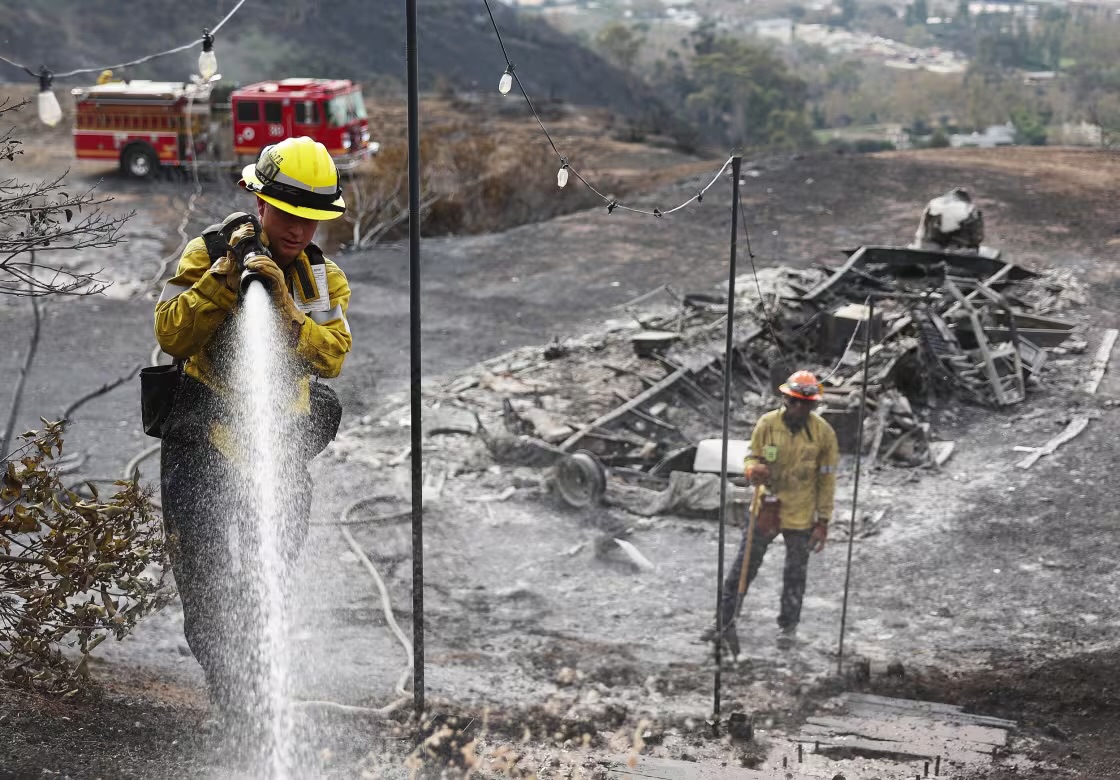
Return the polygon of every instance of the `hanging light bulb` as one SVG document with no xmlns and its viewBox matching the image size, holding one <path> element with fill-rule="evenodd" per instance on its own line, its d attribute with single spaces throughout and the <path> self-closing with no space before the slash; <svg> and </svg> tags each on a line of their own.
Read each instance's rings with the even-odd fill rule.
<svg viewBox="0 0 1120 780">
<path fill-rule="evenodd" d="M 209 81 L 217 72 L 217 63 L 216 56 L 213 50 L 214 38 L 209 32 L 208 29 L 204 29 L 202 44 L 203 48 L 198 61 L 199 73 L 204 81 Z"/>
<path fill-rule="evenodd" d="M 39 77 L 40 83 L 40 91 L 38 97 L 38 112 L 40 120 L 45 124 L 52 127 L 58 124 L 62 118 L 62 110 L 51 88 L 54 75 L 43 66 L 40 71 Z"/>
<path fill-rule="evenodd" d="M 514 66 L 512 62 L 509 62 L 506 70 L 500 80 L 499 85 L 499 93 L 506 96 L 511 91 L 513 83 L 513 76 Z"/>
<path fill-rule="evenodd" d="M 569 168 L 565 158 L 563 158 L 562 164 L 557 175 L 557 184 L 559 188 L 564 188 L 568 182 L 569 176 Z"/>
</svg>

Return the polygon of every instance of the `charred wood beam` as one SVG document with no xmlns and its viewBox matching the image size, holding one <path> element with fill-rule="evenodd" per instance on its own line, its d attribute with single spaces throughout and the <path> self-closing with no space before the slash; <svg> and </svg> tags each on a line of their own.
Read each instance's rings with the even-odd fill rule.
<svg viewBox="0 0 1120 780">
<path fill-rule="evenodd" d="M 560 445 L 560 451 L 567 451 L 582 439 L 593 431 L 602 429 L 631 411 L 650 401 L 676 384 L 689 373 L 689 369 L 682 367 L 667 376 L 659 382 L 620 406 L 612 410 L 591 423 L 583 427 Z"/>
</svg>

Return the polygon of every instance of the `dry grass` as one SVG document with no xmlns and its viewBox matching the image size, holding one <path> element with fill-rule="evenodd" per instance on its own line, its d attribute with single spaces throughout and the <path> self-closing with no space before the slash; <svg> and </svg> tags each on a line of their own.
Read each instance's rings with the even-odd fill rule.
<svg viewBox="0 0 1120 780">
<path fill-rule="evenodd" d="M 599 205 L 603 202 L 573 176 L 563 191 L 555 183 L 560 161 L 534 119 L 515 101 L 484 98 L 474 103 L 436 97 L 425 99 L 421 107 L 424 220 L 424 235 L 470 234 L 499 231 Z M 542 116 L 560 150 L 570 156 L 571 163 L 600 191 L 611 197 L 653 188 L 713 166 L 665 148 L 614 139 L 609 114 L 600 111 L 583 113 L 560 107 L 544 107 Z M 405 105 L 391 103 L 371 106 L 370 124 L 374 136 L 383 143 L 382 153 L 352 175 L 347 199 L 362 222 L 361 234 L 397 238 L 407 230 L 407 153 Z M 352 242 L 353 224 L 339 223 L 331 233 L 335 241 Z"/>
<path fill-rule="evenodd" d="M 963 149 L 941 149 L 882 153 L 884 157 L 926 160 L 940 164 L 958 164 L 965 167 L 1023 176 L 1033 179 L 1036 188 L 1054 192 L 1065 192 L 1083 194 L 1087 191 L 1113 192 L 1120 177 L 1120 153 L 1101 149 L 1058 147 L 1004 147 L 992 149 L 967 148 Z"/>
</svg>

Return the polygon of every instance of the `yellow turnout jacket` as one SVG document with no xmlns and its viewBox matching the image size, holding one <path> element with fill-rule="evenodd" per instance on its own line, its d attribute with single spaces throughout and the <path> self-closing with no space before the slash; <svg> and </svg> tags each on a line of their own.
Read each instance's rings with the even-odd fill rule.
<svg viewBox="0 0 1120 780">
<path fill-rule="evenodd" d="M 227 397 L 233 388 L 229 386 L 230 356 L 234 346 L 226 336 L 232 314 L 238 307 L 238 295 L 225 286 L 223 278 L 211 272 L 211 260 L 203 238 L 199 237 L 189 242 L 179 262 L 176 274 L 165 286 L 155 309 L 155 334 L 161 349 L 175 358 L 185 360 L 184 372 L 205 385 L 220 396 Z M 305 250 L 285 271 L 289 293 L 298 289 L 296 300 L 308 303 L 307 286 L 297 284 L 297 277 L 316 280 L 311 286 L 316 305 L 308 312 L 292 347 L 302 371 L 290 411 L 301 414 L 309 411 L 309 382 L 311 373 L 326 378 L 338 377 L 352 341 L 346 317 L 351 290 L 342 269 L 324 257 L 317 274 L 312 272 L 312 263 Z M 214 427 L 211 438 L 225 438 L 222 431 Z M 321 284 L 324 267 L 326 285 Z M 267 236 L 261 239 L 267 246 Z"/>
<path fill-rule="evenodd" d="M 781 500 L 781 528 L 791 530 L 808 530 L 818 521 L 826 525 L 832 517 L 839 452 L 836 434 L 828 422 L 815 412 L 810 414 L 803 429 L 795 434 L 787 427 L 783 417 L 784 407 L 767 413 L 760 418 L 753 431 L 750 448 L 744 464 L 745 469 L 763 462 L 770 470 L 769 492 Z"/>
</svg>

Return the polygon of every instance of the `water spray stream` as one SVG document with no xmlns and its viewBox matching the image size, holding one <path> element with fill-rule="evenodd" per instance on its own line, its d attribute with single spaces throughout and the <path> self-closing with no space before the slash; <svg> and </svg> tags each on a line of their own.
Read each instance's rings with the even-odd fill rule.
<svg viewBox="0 0 1120 780">
<path fill-rule="evenodd" d="M 288 385 L 269 294 L 263 283 L 251 283 L 245 293 L 239 318 L 239 380 L 237 394 L 246 440 L 240 443 L 245 456 L 244 479 L 239 482 L 239 504 L 249 516 L 240 518 L 240 554 L 243 574 L 249 586 L 251 621 L 242 662 L 251 723 L 245 724 L 248 747 L 260 752 L 262 777 L 281 780 L 296 776 L 292 717 L 287 700 L 290 689 L 290 660 L 287 650 L 286 582 L 289 565 L 285 552 L 293 547 L 285 536 L 289 497 L 283 471 L 285 441 L 277 417 L 288 401 L 280 389 Z"/>
</svg>

